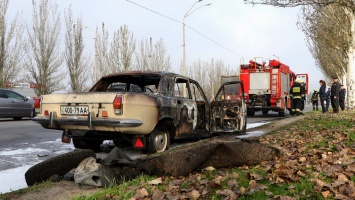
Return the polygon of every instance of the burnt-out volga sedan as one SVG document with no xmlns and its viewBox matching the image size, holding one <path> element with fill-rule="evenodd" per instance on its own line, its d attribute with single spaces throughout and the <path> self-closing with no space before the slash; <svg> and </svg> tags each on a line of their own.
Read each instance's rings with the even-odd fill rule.
<svg viewBox="0 0 355 200">
<path fill-rule="evenodd" d="M 210 136 L 217 132 L 243 132 L 246 128 L 246 108 L 242 83 L 237 81 L 224 83 L 218 91 L 214 100 L 209 102 L 199 84 L 194 80 L 174 73 L 147 71 L 131 71 L 102 77 L 88 92 L 80 93 L 58 94 L 43 95 L 35 104 L 37 115 L 33 120 L 46 128 L 63 130 L 62 142 L 70 142 L 72 138 L 75 148 L 88 148 L 98 151 L 103 140 L 113 140 L 116 145 L 131 144 L 135 148 L 143 149 L 147 153 L 163 152 L 168 148 L 171 139 L 198 138 L 205 136 Z"/>
</svg>

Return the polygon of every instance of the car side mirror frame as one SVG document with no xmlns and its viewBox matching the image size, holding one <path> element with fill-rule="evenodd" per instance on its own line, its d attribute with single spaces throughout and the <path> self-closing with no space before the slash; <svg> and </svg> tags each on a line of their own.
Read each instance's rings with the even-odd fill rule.
<svg viewBox="0 0 355 200">
<path fill-rule="evenodd" d="M 30 98 L 31 97 L 26 97 L 25 96 L 24 101 L 28 101 Z"/>
</svg>

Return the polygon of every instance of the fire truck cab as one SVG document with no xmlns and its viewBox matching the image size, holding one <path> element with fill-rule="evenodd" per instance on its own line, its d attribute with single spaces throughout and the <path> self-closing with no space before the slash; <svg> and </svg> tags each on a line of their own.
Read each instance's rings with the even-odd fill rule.
<svg viewBox="0 0 355 200">
<path fill-rule="evenodd" d="M 260 111 L 264 114 L 268 114 L 269 111 L 278 112 L 279 117 L 284 117 L 287 109 L 290 111 L 292 107 L 290 98 L 289 97 L 289 91 L 296 79 L 301 78 L 308 95 L 308 74 L 300 74 L 296 75 L 293 71 L 290 70 L 290 67 L 276 60 L 270 60 L 268 67 L 264 61 L 260 64 L 250 59 L 249 64 L 240 64 L 240 81 L 244 83 L 244 88 L 247 105 L 247 116 L 254 116 L 256 112 Z"/>
</svg>

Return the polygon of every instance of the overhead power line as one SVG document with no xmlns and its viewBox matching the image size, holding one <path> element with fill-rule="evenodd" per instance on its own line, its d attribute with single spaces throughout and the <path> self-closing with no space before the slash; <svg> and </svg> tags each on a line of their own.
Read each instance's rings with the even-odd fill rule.
<svg viewBox="0 0 355 200">
<path fill-rule="evenodd" d="M 245 57 L 238 53 L 228 48 L 214 40 L 201 32 L 190 26 L 186 24 L 184 25 L 189 28 L 195 32 L 213 43 L 226 50 L 230 52 L 243 58 L 245 58 Z M 166 18 L 171 20 L 180 24 L 182 24 L 184 23 L 180 21 L 166 15 L 153 10 L 149 8 L 139 4 L 130 0 L 125 0 L 128 2 L 149 11 Z"/>
</svg>

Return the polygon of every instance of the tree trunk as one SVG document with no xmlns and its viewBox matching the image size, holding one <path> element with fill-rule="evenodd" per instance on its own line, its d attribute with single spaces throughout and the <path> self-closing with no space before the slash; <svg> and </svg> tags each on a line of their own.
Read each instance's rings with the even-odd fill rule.
<svg viewBox="0 0 355 200">
<path fill-rule="evenodd" d="M 349 10 L 345 10 L 350 20 L 351 26 L 351 41 L 349 46 L 348 55 L 347 77 L 347 98 L 348 108 L 350 109 L 354 109 L 355 103 L 355 55 L 355 16 L 353 12 Z"/>
</svg>

